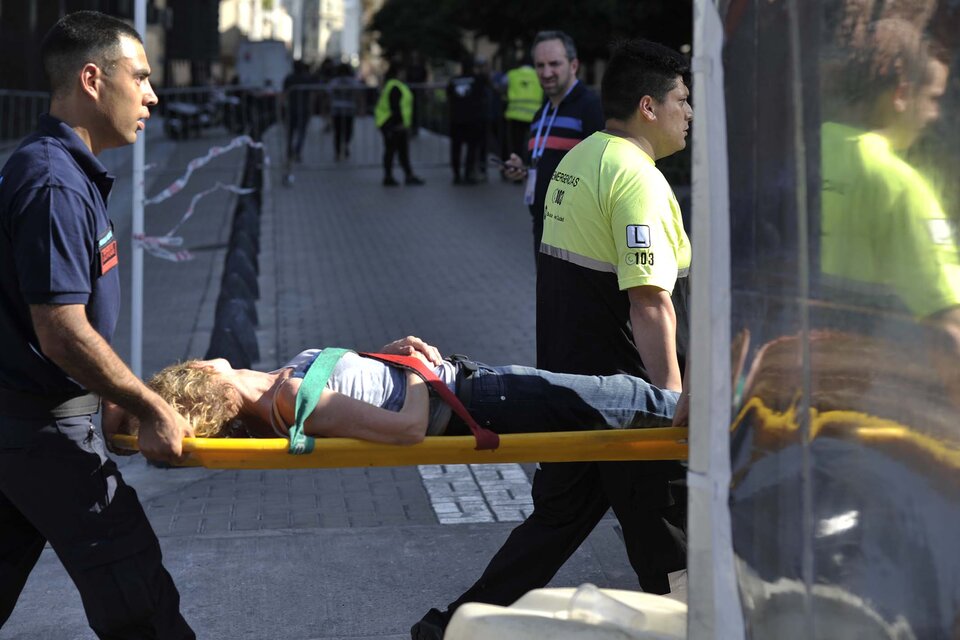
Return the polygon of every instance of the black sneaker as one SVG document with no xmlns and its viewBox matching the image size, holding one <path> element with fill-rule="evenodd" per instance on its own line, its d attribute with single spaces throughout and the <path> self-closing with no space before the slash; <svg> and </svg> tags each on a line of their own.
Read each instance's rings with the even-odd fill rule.
<svg viewBox="0 0 960 640">
<path fill-rule="evenodd" d="M 383 180 L 383 185 L 386 186 L 398 186 L 399 182 L 395 180 L 392 176 L 386 176 Z"/>
<path fill-rule="evenodd" d="M 449 623 L 449 615 L 442 612 L 435 608 L 431 608 L 422 618 L 410 628 L 411 640 L 442 640 L 446 628 Z"/>
<path fill-rule="evenodd" d="M 425 181 L 416 175 L 412 175 L 405 178 L 405 184 L 408 186 L 417 186 L 424 185 Z"/>
</svg>

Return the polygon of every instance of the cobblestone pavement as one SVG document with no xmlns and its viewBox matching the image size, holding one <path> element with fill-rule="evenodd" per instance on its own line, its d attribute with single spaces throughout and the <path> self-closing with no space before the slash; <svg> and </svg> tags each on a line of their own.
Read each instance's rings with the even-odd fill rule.
<svg viewBox="0 0 960 640">
<path fill-rule="evenodd" d="M 444 605 L 472 583 L 512 527 L 529 512 L 528 465 L 444 465 L 412 467 L 282 471 L 227 471 L 152 468 L 138 456 L 120 460 L 126 480 L 136 488 L 165 550 L 165 562 L 181 591 L 184 613 L 202 638 L 407 638 L 407 629 L 428 607 Z M 281 161 L 276 131 L 267 137 L 272 164 L 264 194 L 259 305 L 260 368 L 273 368 L 307 346 L 346 346 L 370 350 L 405 334 L 417 334 L 449 353 L 464 353 L 491 364 L 534 363 L 534 278 L 529 219 L 518 188 L 495 179 L 479 186 L 453 187 L 448 169 L 415 167 L 428 183 L 421 187 L 384 188 L 379 170 L 349 165 L 327 170 L 316 159 L 331 142 L 314 121 L 303 164 L 294 167 L 294 185 L 280 187 Z M 185 263 L 168 263 L 147 257 L 144 367 L 146 374 L 178 358 L 203 356 L 209 338 L 233 200 L 221 193 L 206 199 L 181 234 L 198 259 Z M 90 639 L 78 596 L 49 548 L 44 554 L 0 638 Z M 588 582 L 619 588 L 636 587 L 612 521 L 607 518 L 552 583 L 567 586 Z M 166 232 L 182 214 L 191 195 L 219 181 L 237 181 L 241 152 L 196 173 L 188 190 L 147 214 L 147 233 Z M 148 147 L 148 162 L 159 162 L 164 174 L 148 179 L 148 195 L 168 183 L 189 160 L 227 139 L 210 135 L 173 146 L 159 141 Z M 125 356 L 129 330 L 122 323 L 117 346 Z M 115 214 L 120 237 L 130 235 L 125 216 Z M 425 131 L 415 144 L 439 144 Z M 110 204 L 124 210 L 119 190 Z M 358 130 L 373 125 L 358 120 Z"/>
</svg>

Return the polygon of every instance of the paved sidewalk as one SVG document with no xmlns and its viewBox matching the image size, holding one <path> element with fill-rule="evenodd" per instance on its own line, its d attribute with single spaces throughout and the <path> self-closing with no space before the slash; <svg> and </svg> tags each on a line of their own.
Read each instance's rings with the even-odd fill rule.
<svg viewBox="0 0 960 640">
<path fill-rule="evenodd" d="M 286 471 L 215 471 L 200 469 L 154 469 L 137 456 L 122 461 L 125 477 L 138 491 L 164 548 L 166 563 L 182 593 L 184 613 L 201 638 L 404 639 L 411 624 L 430 607 L 443 605 L 472 583 L 524 511 L 526 477 L 519 466 L 501 470 L 482 465 Z M 296 167 L 293 187 L 280 186 L 279 135 L 267 136 L 273 164 L 264 194 L 259 311 L 260 368 L 273 368 L 305 347 L 334 345 L 371 349 L 411 332 L 439 346 L 444 353 L 460 352 L 493 364 L 534 363 L 534 278 L 529 219 L 518 188 L 498 181 L 471 187 L 453 187 L 449 170 L 418 168 L 427 186 L 383 188 L 380 170 L 351 166 L 324 170 L 310 155 L 325 152 L 330 140 L 313 124 L 303 166 Z M 204 201 L 182 234 L 198 258 L 185 264 L 146 260 L 145 369 L 149 372 L 178 358 L 203 356 L 209 337 L 232 209 L 232 196 L 217 194 Z M 47 549 L 0 638 L 90 639 L 77 594 L 51 551 Z M 634 588 L 636 583 L 611 519 L 606 519 L 553 582 L 559 587 L 591 582 L 607 587 Z M 148 212 L 148 233 L 165 232 L 180 217 L 191 195 L 217 181 L 235 183 L 243 153 L 237 152 L 199 170 L 187 191 Z M 160 154 L 164 175 L 147 184 L 150 195 L 178 174 L 176 168 L 225 140 L 209 135 L 165 150 L 159 142 L 148 150 L 148 163 Z M 486 508 L 485 522 L 472 522 L 466 506 Z M 124 354 L 127 331 L 122 324 L 117 347 Z M 129 236 L 129 227 L 118 224 L 118 236 Z M 115 194 L 112 205 L 124 208 Z"/>
</svg>

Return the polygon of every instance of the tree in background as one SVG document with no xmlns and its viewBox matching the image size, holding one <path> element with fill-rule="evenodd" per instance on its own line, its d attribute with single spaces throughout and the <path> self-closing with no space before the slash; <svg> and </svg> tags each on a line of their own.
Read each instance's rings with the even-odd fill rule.
<svg viewBox="0 0 960 640">
<path fill-rule="evenodd" d="M 377 32 L 377 41 L 389 59 L 407 59 L 410 53 L 417 51 L 430 60 L 459 60 L 465 52 L 462 41 L 464 33 L 457 14 L 461 0 L 387 0 L 373 18 L 367 30 Z"/>
<path fill-rule="evenodd" d="M 567 0 L 563 2 L 538 3 L 515 0 L 388 0 L 373 19 L 370 29 L 379 32 L 378 40 L 389 56 L 417 49 L 431 59 L 458 60 L 463 51 L 462 38 L 466 30 L 485 37 L 499 45 L 501 54 L 507 61 L 512 60 L 518 48 L 523 52 L 528 49 L 536 32 L 545 29 L 562 29 L 577 41 L 580 60 L 587 62 L 607 58 L 609 42 L 619 37 L 645 37 L 676 48 L 692 42 L 692 0 L 666 0 L 643 2 L 632 0 Z"/>
</svg>

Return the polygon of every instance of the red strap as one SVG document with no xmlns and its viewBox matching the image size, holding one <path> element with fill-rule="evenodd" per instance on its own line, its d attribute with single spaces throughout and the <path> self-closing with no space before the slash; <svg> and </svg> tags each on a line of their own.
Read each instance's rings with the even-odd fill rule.
<svg viewBox="0 0 960 640">
<path fill-rule="evenodd" d="M 499 435 L 479 425 L 456 396 L 449 388 L 424 361 L 416 357 L 377 353 L 368 353 L 360 352 L 360 355 L 394 364 L 417 373 L 451 408 L 468 426 L 476 439 L 476 450 L 496 450 L 499 445 Z"/>
</svg>

